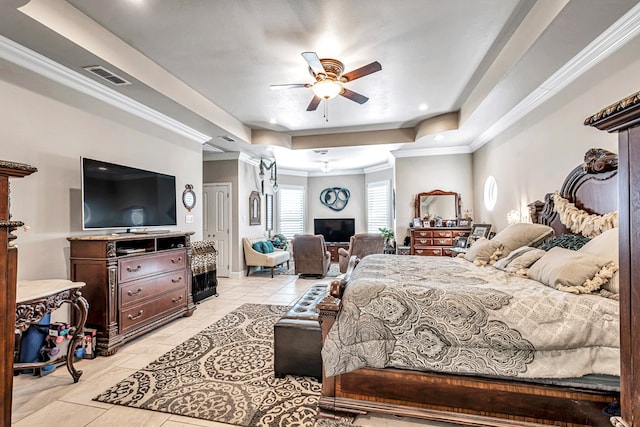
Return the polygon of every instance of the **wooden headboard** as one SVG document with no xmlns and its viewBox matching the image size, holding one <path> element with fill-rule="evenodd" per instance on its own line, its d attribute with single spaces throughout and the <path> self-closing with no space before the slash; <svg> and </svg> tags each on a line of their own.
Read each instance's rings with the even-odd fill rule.
<svg viewBox="0 0 640 427">
<path fill-rule="evenodd" d="M 588 150 L 584 157 L 584 162 L 572 170 L 566 178 L 559 191 L 561 196 L 576 205 L 576 207 L 589 213 L 603 215 L 618 210 L 618 155 L 600 148 L 593 148 Z M 553 193 L 548 193 L 545 197 L 545 202 L 537 201 L 528 205 L 532 222 L 550 225 L 554 230 L 556 235 L 567 234 L 574 234 L 560 222 L 559 216 L 554 207 Z"/>
</svg>

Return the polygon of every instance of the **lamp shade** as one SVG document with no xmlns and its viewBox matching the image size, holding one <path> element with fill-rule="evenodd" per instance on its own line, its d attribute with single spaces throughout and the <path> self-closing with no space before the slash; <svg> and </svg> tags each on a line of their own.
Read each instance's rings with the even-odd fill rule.
<svg viewBox="0 0 640 427">
<path fill-rule="evenodd" d="M 325 99 L 331 99 L 335 97 L 341 93 L 343 89 L 341 83 L 334 80 L 328 79 L 317 81 L 312 87 L 312 90 L 316 96 Z"/>
</svg>

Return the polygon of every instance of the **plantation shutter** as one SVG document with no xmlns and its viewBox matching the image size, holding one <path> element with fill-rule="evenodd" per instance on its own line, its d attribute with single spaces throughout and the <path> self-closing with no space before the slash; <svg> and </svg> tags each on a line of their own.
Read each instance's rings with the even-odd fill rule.
<svg viewBox="0 0 640 427">
<path fill-rule="evenodd" d="M 295 234 L 303 234 L 305 229 L 304 222 L 305 213 L 304 210 L 304 196 L 305 194 L 304 187 L 298 186 L 287 186 L 281 185 L 278 192 L 278 231 L 288 239 L 292 239 Z"/>
<path fill-rule="evenodd" d="M 380 181 L 367 184 L 367 229 L 369 233 L 379 233 L 379 228 L 391 228 L 390 201 L 390 185 L 389 181 Z"/>
</svg>

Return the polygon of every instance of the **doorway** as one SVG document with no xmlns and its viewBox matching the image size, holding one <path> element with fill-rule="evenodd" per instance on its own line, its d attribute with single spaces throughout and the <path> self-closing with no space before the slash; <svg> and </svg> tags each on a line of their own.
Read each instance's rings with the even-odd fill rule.
<svg viewBox="0 0 640 427">
<path fill-rule="evenodd" d="M 214 241 L 217 252 L 217 276 L 224 277 L 229 277 L 230 273 L 230 216 L 231 206 L 230 199 L 231 183 L 215 183 L 203 185 L 204 210 L 203 235 L 205 239 Z"/>
</svg>

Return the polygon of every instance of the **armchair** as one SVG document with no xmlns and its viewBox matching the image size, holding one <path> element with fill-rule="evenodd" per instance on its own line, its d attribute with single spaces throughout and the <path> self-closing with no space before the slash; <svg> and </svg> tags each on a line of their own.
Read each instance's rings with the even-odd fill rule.
<svg viewBox="0 0 640 427">
<path fill-rule="evenodd" d="M 305 274 L 316 275 L 321 278 L 329 271 L 331 259 L 331 255 L 326 246 L 324 236 L 320 235 L 312 235 L 307 234 L 303 235 L 295 235 L 293 242 L 293 253 L 295 272 L 297 274 Z"/>
<path fill-rule="evenodd" d="M 340 273 L 346 273 L 350 257 L 355 255 L 359 258 L 362 258 L 370 254 L 380 254 L 384 253 L 384 246 L 385 238 L 382 234 L 376 233 L 358 233 L 353 236 L 351 235 L 349 249 L 339 248 L 338 251 Z"/>
</svg>

